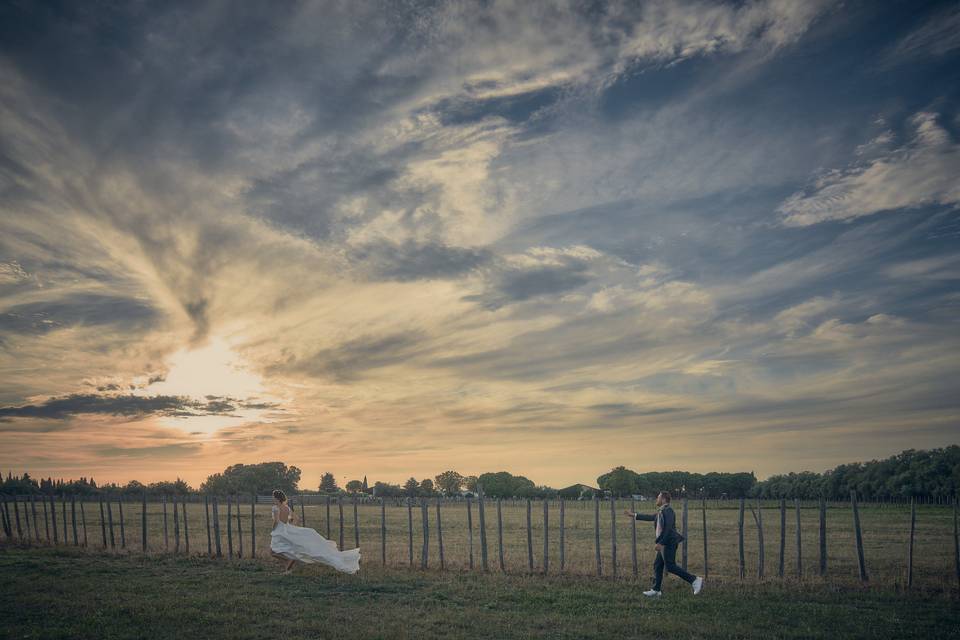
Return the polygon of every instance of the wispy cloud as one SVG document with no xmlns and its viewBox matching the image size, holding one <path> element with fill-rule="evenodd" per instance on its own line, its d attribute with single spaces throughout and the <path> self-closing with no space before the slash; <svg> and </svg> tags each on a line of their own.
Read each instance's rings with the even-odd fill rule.
<svg viewBox="0 0 960 640">
<path fill-rule="evenodd" d="M 780 205 L 778 210 L 784 217 L 784 224 L 791 226 L 804 226 L 832 220 L 846 221 L 884 211 L 913 208 L 931 204 L 954 205 L 960 202 L 960 145 L 946 128 L 940 125 L 936 114 L 922 111 L 909 119 L 912 129 L 909 140 L 900 146 L 889 150 L 878 150 L 871 158 L 844 169 L 832 170 L 817 178 L 811 190 L 794 193 Z M 891 136 L 885 132 L 879 136 L 875 145 L 882 148 L 889 143 Z"/>
</svg>

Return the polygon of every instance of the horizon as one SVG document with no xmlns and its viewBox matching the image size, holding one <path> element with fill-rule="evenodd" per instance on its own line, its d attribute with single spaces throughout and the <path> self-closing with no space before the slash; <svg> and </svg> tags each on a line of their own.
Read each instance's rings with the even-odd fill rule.
<svg viewBox="0 0 960 640">
<path fill-rule="evenodd" d="M 755 472 L 757 479 L 958 444 L 960 348 L 960 7 L 951 2 L 654 2 L 645 3 L 499 2 L 120 5 L 6 4 L 0 11 L 0 467 L 51 476 L 200 482 L 231 464 L 278 459 L 302 469 L 305 486 L 317 486 L 324 470 L 346 480 L 369 477 L 400 484 L 453 469 L 467 476 L 504 469 L 548 486 L 590 483 L 611 469 Z"/>
<path fill-rule="evenodd" d="M 786 470 L 765 476 L 761 476 L 752 471 L 744 470 L 732 470 L 724 471 L 714 470 L 704 471 L 672 468 L 668 469 L 631 469 L 629 465 L 615 465 L 602 473 L 589 482 L 562 482 L 558 484 L 537 482 L 535 478 L 506 469 L 487 470 L 475 473 L 461 473 L 464 477 L 477 476 L 487 473 L 507 472 L 512 475 L 526 477 L 539 487 L 546 486 L 555 489 L 561 489 L 579 484 L 588 485 L 596 484 L 599 477 L 622 466 L 638 473 L 659 473 L 684 472 L 706 474 L 715 472 L 722 473 L 748 473 L 753 474 L 758 483 L 779 475 L 811 473 L 822 474 L 835 470 L 836 466 L 818 471 L 810 469 L 798 470 Z M 344 476 L 342 480 L 334 474 L 338 486 L 342 488 L 351 480 L 367 480 L 370 486 L 378 482 L 403 486 L 404 482 L 411 478 L 419 480 L 434 479 L 441 473 L 450 470 L 460 472 L 456 469 L 445 469 L 435 473 L 418 477 L 409 475 L 398 480 L 389 480 L 373 477 L 367 472 L 358 477 L 350 477 Z M 911 451 L 925 453 L 932 450 L 908 449 L 885 457 L 860 460 L 849 460 L 841 464 L 864 464 L 881 461 Z M 172 478 L 157 478 L 142 483 L 184 480 L 191 488 L 198 489 L 211 473 L 202 480 L 195 481 L 179 476 Z M 48 479 L 71 482 L 83 478 L 97 480 L 91 475 L 85 475 L 74 478 L 59 476 L 42 476 L 30 474 L 33 479 Z M 310 485 L 303 478 L 297 483 L 299 489 L 317 490 L 309 487 L 318 486 L 322 475 L 330 470 L 326 469 L 317 476 L 317 480 Z M 123 486 L 132 481 L 143 481 L 138 477 L 120 481 L 109 479 L 104 482 L 97 482 L 97 485 L 112 484 Z M 243 463 L 231 463 L 227 468 L 236 464 L 263 464 L 273 462 L 281 462 L 288 467 L 296 467 L 304 472 L 298 465 L 276 460 L 264 460 L 259 462 Z M 25 472 L 29 474 L 29 470 L 24 470 L 14 473 L 12 469 L 8 469 L 6 474 L 21 478 Z M 939 449 L 945 449 L 956 445 L 948 445 Z M 0 480 L 4 477 L 0 472 Z"/>
</svg>

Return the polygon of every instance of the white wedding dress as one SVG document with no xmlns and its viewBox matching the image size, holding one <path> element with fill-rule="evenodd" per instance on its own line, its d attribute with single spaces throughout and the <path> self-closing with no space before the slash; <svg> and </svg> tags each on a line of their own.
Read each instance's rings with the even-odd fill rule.
<svg viewBox="0 0 960 640">
<path fill-rule="evenodd" d="M 325 538 L 312 528 L 302 527 L 280 521 L 271 532 L 271 550 L 282 557 L 307 563 L 323 563 L 343 572 L 353 574 L 359 570 L 360 548 L 343 551 L 338 550 L 336 543 Z M 279 512 L 279 506 L 273 504 L 272 513 L 275 517 Z"/>
</svg>

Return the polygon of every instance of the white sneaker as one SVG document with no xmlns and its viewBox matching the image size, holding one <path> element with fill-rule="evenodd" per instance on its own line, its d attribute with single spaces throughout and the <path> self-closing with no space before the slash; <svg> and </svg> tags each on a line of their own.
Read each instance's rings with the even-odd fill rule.
<svg viewBox="0 0 960 640">
<path fill-rule="evenodd" d="M 651 589 L 642 593 L 644 594 L 642 595 L 649 597 L 659 597 L 663 594 L 661 593 L 663 592 Z"/>
<path fill-rule="evenodd" d="M 693 590 L 693 594 L 695 595 L 699 594 L 702 589 L 704 581 L 702 577 L 696 577 L 692 584 Z"/>
</svg>

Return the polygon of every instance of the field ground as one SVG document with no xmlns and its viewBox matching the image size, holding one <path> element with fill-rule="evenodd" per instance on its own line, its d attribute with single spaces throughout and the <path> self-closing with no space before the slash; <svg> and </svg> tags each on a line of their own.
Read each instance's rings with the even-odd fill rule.
<svg viewBox="0 0 960 640">
<path fill-rule="evenodd" d="M 906 594 L 887 588 L 769 582 L 745 585 L 713 579 L 696 598 L 676 577 L 669 577 L 662 600 L 646 601 L 637 582 L 572 576 L 487 575 L 475 572 L 365 568 L 355 576 L 340 575 L 324 567 L 299 567 L 293 575 L 280 575 L 275 564 L 259 560 L 225 562 L 199 557 L 103 555 L 74 549 L 26 548 L 0 545 L 0 575 L 4 575 L 0 612 L 0 638 L 301 638 L 623 638 L 640 637 L 707 638 L 944 638 L 960 634 L 960 609 L 955 598 L 943 592 L 923 591 Z"/>
<path fill-rule="evenodd" d="M 906 585 L 910 513 L 909 506 L 861 506 L 864 552 L 870 584 L 897 588 Z M 847 505 L 830 505 L 827 514 L 828 564 L 826 580 L 818 578 L 818 510 L 812 502 L 801 510 L 801 561 L 803 581 L 852 586 L 859 582 L 851 508 Z M 914 559 L 914 584 L 928 589 L 956 591 L 952 507 L 918 507 Z M 738 577 L 737 540 L 737 511 L 732 500 L 727 507 L 707 507 L 709 577 L 733 580 Z M 574 501 L 565 504 L 565 573 L 595 575 L 594 504 Z M 446 568 L 468 569 L 470 553 L 465 502 L 445 502 L 441 508 Z M 509 573 L 528 573 L 525 503 L 504 501 L 502 508 L 505 567 Z M 388 503 L 386 509 L 387 565 L 402 568 L 410 564 L 407 507 Z M 381 565 L 381 509 L 376 503 L 358 506 L 359 537 L 364 569 Z M 124 505 L 126 548 L 121 550 L 119 508 L 113 502 L 115 553 L 141 555 L 141 503 L 129 502 Z M 764 567 L 766 580 L 776 579 L 779 564 L 780 512 L 769 502 L 762 514 L 765 548 Z M 633 576 L 631 521 L 621 513 L 630 506 L 629 500 L 616 502 L 617 567 L 619 576 Z M 690 571 L 698 574 L 703 570 L 703 516 L 696 501 L 690 501 L 688 545 Z M 187 505 L 191 555 L 207 554 L 207 541 L 203 503 Z M 645 582 L 654 557 L 651 522 L 636 522 L 639 579 Z M 796 514 L 791 504 L 786 513 L 784 569 L 787 579 L 795 580 L 797 567 Z M 758 570 L 757 526 L 748 508 L 744 524 L 746 580 L 756 581 Z M 147 504 L 148 553 L 164 553 L 162 504 L 153 502 Z M 600 503 L 602 570 L 607 577 L 613 565 L 610 502 Z M 543 571 L 543 502 L 533 502 L 531 516 L 534 571 Z M 259 558 L 269 558 L 270 505 L 262 504 L 256 507 L 256 553 Z M 549 503 L 549 573 L 559 572 L 559 510 L 556 502 Z M 490 570 L 499 570 L 496 504 L 486 503 L 486 526 Z M 88 549 L 104 549 L 97 502 L 85 504 Z M 422 551 L 422 513 L 418 505 L 412 509 L 414 566 L 420 567 Z M 428 512 L 430 569 L 439 565 L 435 504 L 431 502 Z M 326 505 L 306 506 L 306 525 L 327 534 Z M 344 549 L 356 546 L 352 503 L 344 502 Z M 475 503 L 472 509 L 474 567 L 481 568 L 479 519 Z M 243 557 L 250 557 L 250 503 L 242 505 Z M 226 506 L 220 505 L 220 537 L 223 556 L 228 555 Z M 335 503 L 330 512 L 330 538 L 338 541 L 339 513 Z M 174 551 L 172 505 L 168 505 L 168 552 Z M 235 516 L 231 521 L 235 552 L 240 549 Z M 46 535 L 42 508 L 38 510 L 40 538 Z M 677 500 L 678 526 L 683 504 Z M 62 518 L 62 506 L 57 504 L 58 520 Z M 181 554 L 185 551 L 181 524 Z M 84 536 L 78 523 L 80 543 Z"/>
</svg>

